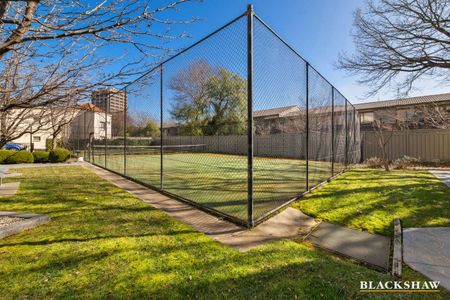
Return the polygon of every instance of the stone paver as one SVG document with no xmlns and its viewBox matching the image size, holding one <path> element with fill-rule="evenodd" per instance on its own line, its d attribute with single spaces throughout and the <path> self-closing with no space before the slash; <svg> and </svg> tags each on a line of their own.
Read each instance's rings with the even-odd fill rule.
<svg viewBox="0 0 450 300">
<path fill-rule="evenodd" d="M 0 187 L 0 196 L 10 196 L 15 195 L 20 186 L 20 182 L 14 182 L 10 183 L 3 183 Z"/>
<path fill-rule="evenodd" d="M 307 239 L 313 244 L 331 251 L 354 259 L 367 264 L 374 266 L 383 270 L 387 270 L 389 265 L 390 243 L 390 239 L 386 237 L 348 228 L 341 226 L 325 222 L 322 222 L 314 229 Z"/>
<path fill-rule="evenodd" d="M 428 171 L 443 182 L 445 184 L 449 187 L 450 187 L 450 169 L 429 169 Z"/>
<path fill-rule="evenodd" d="M 436 227 L 434 228 L 405 228 L 403 231 L 403 258 L 405 263 L 415 270 L 423 274 L 433 280 L 440 281 L 440 285 L 450 291 L 450 227 Z"/>
<path fill-rule="evenodd" d="M 152 206 L 165 212 L 172 217 L 185 223 L 191 226 L 195 229 L 206 234 L 217 241 L 230 246 L 240 251 L 247 251 L 257 246 L 274 240 L 294 237 L 299 235 L 299 227 L 306 228 L 310 228 L 315 225 L 314 219 L 303 214 L 299 211 L 293 208 L 289 208 L 251 230 L 239 226 L 211 215 L 183 202 L 173 199 L 106 170 L 86 163 L 84 166 L 103 178 L 121 188 L 136 196 L 145 202 L 151 204 Z"/>
<path fill-rule="evenodd" d="M 46 215 L 38 214 L 30 214 L 26 213 L 14 212 L 0 211 L 0 217 L 6 217 L 19 218 L 24 220 L 16 222 L 0 228 L 0 239 L 4 238 L 11 235 L 18 233 L 22 231 L 30 229 L 49 222 L 50 221 L 50 217 Z"/>
</svg>

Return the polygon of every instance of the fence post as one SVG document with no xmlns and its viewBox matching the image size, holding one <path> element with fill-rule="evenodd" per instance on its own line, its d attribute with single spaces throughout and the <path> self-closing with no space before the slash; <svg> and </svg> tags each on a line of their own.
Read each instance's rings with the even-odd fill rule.
<svg viewBox="0 0 450 300">
<path fill-rule="evenodd" d="M 105 103 L 105 126 L 104 130 L 105 134 L 104 152 L 105 150 L 104 157 L 104 167 L 107 168 L 107 141 L 108 129 L 107 131 L 108 125 L 108 114 L 111 98 L 111 91 L 109 91 L 108 94 L 108 98 L 107 103 Z"/>
<path fill-rule="evenodd" d="M 248 216 L 247 224 L 250 229 L 254 226 L 253 217 L 253 111 L 252 113 L 253 107 L 253 15 L 254 17 L 253 5 L 249 4 L 247 10 L 247 79 L 247 135 L 248 139 L 247 166 L 248 196 L 247 199 L 248 203 L 247 205 L 248 213 L 247 218 Z"/>
<path fill-rule="evenodd" d="M 82 135 L 84 142 L 84 159 L 87 159 L 90 163 L 90 152 L 89 154 L 89 158 L 87 158 L 88 154 L 87 156 L 86 152 L 88 144 L 86 141 L 91 142 L 87 139 L 86 132 L 86 115 L 84 111 L 83 112 L 83 131 Z M 81 133 L 80 131 L 80 135 L 81 137 Z"/>
<path fill-rule="evenodd" d="M 348 127 L 348 120 L 347 99 L 345 102 L 345 168 L 348 164 L 348 130 L 349 132 Z"/>
<path fill-rule="evenodd" d="M 124 117 L 123 125 L 124 127 L 123 132 L 124 140 L 123 138 L 124 146 L 123 154 L 124 156 L 124 175 L 126 175 L 126 171 L 127 163 L 126 159 L 127 155 L 126 151 L 127 151 L 127 128 L 127 119 L 128 101 L 128 97 L 127 88 L 124 89 L 125 95 L 125 96 Z"/>
<path fill-rule="evenodd" d="M 355 108 L 352 103 L 353 111 L 353 132 L 353 144 L 352 148 L 353 154 L 352 153 L 353 160 L 352 158 L 352 163 L 356 163 L 356 156 L 357 134 L 357 113 L 356 108 Z"/>
<path fill-rule="evenodd" d="M 161 64 L 160 69 L 160 189 L 163 190 L 163 139 L 163 64 Z"/>
<path fill-rule="evenodd" d="M 306 147 L 305 152 L 306 166 L 306 175 L 305 173 L 306 181 L 306 189 L 308 192 L 309 188 L 309 64 L 310 63 L 306 62 L 306 125 Z"/>
<path fill-rule="evenodd" d="M 331 149 L 332 153 L 332 176 L 334 176 L 335 162 L 335 129 L 334 131 L 335 125 L 334 127 L 335 123 L 334 114 L 335 114 L 334 107 L 334 87 L 332 87 L 332 106 L 331 125 L 331 135 L 332 145 Z"/>
</svg>

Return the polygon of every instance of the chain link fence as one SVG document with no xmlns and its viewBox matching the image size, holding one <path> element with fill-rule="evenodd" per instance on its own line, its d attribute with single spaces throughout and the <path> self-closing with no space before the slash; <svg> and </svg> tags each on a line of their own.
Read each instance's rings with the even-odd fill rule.
<svg viewBox="0 0 450 300">
<path fill-rule="evenodd" d="M 162 63 L 122 90 L 107 90 L 95 107 L 87 110 L 74 126 L 73 145 L 87 161 L 127 177 L 237 223 L 251 227 L 311 189 L 344 171 L 348 164 L 358 162 L 360 157 L 359 126 L 355 108 L 318 72 L 284 41 L 250 9 L 245 13 L 203 39 Z"/>
</svg>

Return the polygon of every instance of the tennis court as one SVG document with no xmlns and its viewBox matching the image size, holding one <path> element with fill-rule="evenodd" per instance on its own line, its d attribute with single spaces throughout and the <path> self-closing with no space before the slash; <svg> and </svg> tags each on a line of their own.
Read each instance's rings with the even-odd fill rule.
<svg viewBox="0 0 450 300">
<path fill-rule="evenodd" d="M 122 89 L 110 92 L 108 100 L 119 98 L 124 99 L 121 105 L 109 105 L 103 110 L 89 113 L 73 138 L 73 144 L 81 150 L 88 161 L 196 205 L 243 225 L 253 227 L 269 215 L 313 187 L 344 171 L 349 164 L 359 161 L 360 154 L 359 120 L 355 108 L 337 89 L 280 37 L 250 9 L 198 42 L 167 59 Z"/>
<path fill-rule="evenodd" d="M 247 213 L 247 157 L 243 155 L 232 155 L 192 151 L 201 151 L 206 145 L 191 145 L 187 146 L 164 146 L 162 164 L 163 168 L 162 177 L 164 190 L 192 201 L 234 217 L 245 220 Z M 258 217 L 275 208 L 285 201 L 300 195 L 306 190 L 306 160 L 263 157 L 254 157 L 254 184 L 253 182 L 254 215 Z M 125 159 L 123 146 L 96 146 L 91 161 L 94 163 L 157 188 L 161 188 L 161 158 L 159 146 L 136 147 L 128 147 Z M 309 161 L 309 183 L 319 183 L 330 176 L 331 162 L 319 162 Z"/>
</svg>

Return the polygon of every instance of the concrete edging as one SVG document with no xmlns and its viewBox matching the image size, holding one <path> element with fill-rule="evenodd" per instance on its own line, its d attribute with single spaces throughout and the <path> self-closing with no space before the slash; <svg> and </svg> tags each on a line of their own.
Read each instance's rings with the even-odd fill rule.
<svg viewBox="0 0 450 300">
<path fill-rule="evenodd" d="M 38 214 L 29 214 L 14 212 L 0 212 L 0 217 L 14 217 L 23 218 L 24 220 L 13 223 L 7 226 L 0 229 L 0 239 L 2 239 L 9 236 L 38 226 L 44 224 L 48 223 L 50 221 L 50 217 L 48 215 Z"/>
<path fill-rule="evenodd" d="M 402 230 L 401 221 L 399 218 L 395 218 L 394 221 L 394 229 L 393 248 L 392 269 L 392 275 L 397 278 L 401 279 L 402 275 L 402 266 L 403 262 L 402 247 L 403 247 L 402 242 Z"/>
</svg>

